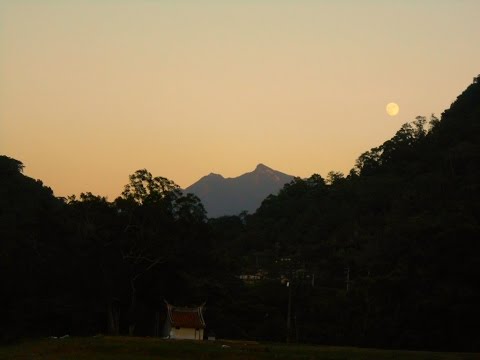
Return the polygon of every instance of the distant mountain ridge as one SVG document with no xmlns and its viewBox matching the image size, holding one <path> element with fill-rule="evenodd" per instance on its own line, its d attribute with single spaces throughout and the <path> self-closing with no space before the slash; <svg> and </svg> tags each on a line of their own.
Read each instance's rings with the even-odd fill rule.
<svg viewBox="0 0 480 360">
<path fill-rule="evenodd" d="M 217 217 L 227 215 L 236 215 L 245 210 L 252 214 L 260 205 L 262 201 L 270 194 L 277 194 L 280 189 L 287 183 L 293 180 L 293 176 L 274 170 L 263 164 L 258 164 L 254 171 L 232 178 L 225 178 L 219 174 L 211 173 L 204 177 L 185 189 L 186 192 L 192 193 L 200 198 L 207 211 L 209 217 Z"/>
</svg>

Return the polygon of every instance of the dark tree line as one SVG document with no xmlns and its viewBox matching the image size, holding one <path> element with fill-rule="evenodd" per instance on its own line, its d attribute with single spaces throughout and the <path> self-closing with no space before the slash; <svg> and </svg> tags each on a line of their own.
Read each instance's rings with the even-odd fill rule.
<svg viewBox="0 0 480 360">
<path fill-rule="evenodd" d="M 331 171 L 325 180 L 317 174 L 305 179 L 297 178 L 282 189 L 278 195 L 268 197 L 256 213 L 236 222 L 231 218 L 215 219 L 214 224 L 219 234 L 224 234 L 226 256 L 242 255 L 244 271 L 255 273 L 260 269 L 267 272 L 266 280 L 257 282 L 251 286 L 261 292 L 269 278 L 278 278 L 281 273 L 293 283 L 293 310 L 290 329 L 284 329 L 276 340 L 284 339 L 286 331 L 299 341 L 370 346 L 415 348 L 479 350 L 480 294 L 479 269 L 480 237 L 480 76 L 474 81 L 442 115 L 441 119 L 420 117 L 402 126 L 390 140 L 362 154 L 348 175 Z M 287 291 L 284 286 L 276 292 L 284 301 L 280 304 L 271 301 L 270 306 L 279 311 L 277 319 L 270 316 L 271 326 L 285 319 L 287 306 Z M 225 231 L 232 228 L 238 229 L 236 237 Z"/>
<path fill-rule="evenodd" d="M 0 158 L 1 190 L 0 222 L 1 226 L 0 263 L 3 286 L 1 301 L 2 320 L 1 333 L 3 341 L 21 336 L 107 333 L 114 334 L 153 335 L 156 316 L 164 310 L 164 300 L 186 305 L 207 302 L 213 314 L 216 304 L 229 297 L 232 289 L 241 283 L 232 273 L 226 270 L 223 260 L 218 257 L 212 245 L 211 229 L 207 223 L 204 209 L 198 198 L 190 194 L 183 194 L 178 186 L 166 178 L 154 177 L 146 170 L 140 170 L 131 176 L 121 196 L 112 202 L 101 196 L 83 192 L 78 198 L 56 199 L 50 189 L 22 174 L 23 166 L 19 161 L 4 156 Z M 213 316 L 212 323 L 221 322 L 221 318 Z"/>
<path fill-rule="evenodd" d="M 213 331 L 217 336 L 282 341 L 386 347 L 461 350 L 480 350 L 478 326 L 480 319 L 479 251 L 480 183 L 480 77 L 477 78 L 440 117 L 417 117 L 412 123 L 404 124 L 390 140 L 360 155 L 351 173 L 330 172 L 325 179 L 318 174 L 306 179 L 295 178 L 276 195 L 268 196 L 255 214 L 207 219 L 198 197 L 184 193 L 170 180 L 139 170 L 131 176 L 120 197 L 111 202 L 101 196 L 85 193 L 76 198 L 59 199 L 39 181 L 24 176 L 22 162 L 0 155 L 0 273 L 2 284 L 0 337 L 3 341 L 20 337 L 72 334 L 89 335 L 97 333 L 155 335 L 164 299 L 183 305 L 207 302 L 207 331 Z"/>
</svg>

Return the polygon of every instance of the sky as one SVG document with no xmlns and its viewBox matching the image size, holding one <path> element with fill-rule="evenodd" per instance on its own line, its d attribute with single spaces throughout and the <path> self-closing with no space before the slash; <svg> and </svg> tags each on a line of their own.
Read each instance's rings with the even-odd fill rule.
<svg viewBox="0 0 480 360">
<path fill-rule="evenodd" d="M 184 188 L 211 172 L 233 177 L 252 170 L 260 163 L 291 175 L 307 177 L 315 173 L 325 176 L 331 170 L 348 173 L 359 155 L 391 138 L 404 122 L 412 121 L 419 115 L 441 114 L 480 72 L 480 0 L 363 0 L 169 0 L 0 0 L 0 153 L 24 162 L 26 175 L 40 179 L 60 197 L 89 191 L 114 199 L 128 182 L 128 175 L 144 167 L 154 175 L 169 178 Z M 384 108 L 390 101 L 398 104 L 401 112 L 392 118 Z"/>
</svg>

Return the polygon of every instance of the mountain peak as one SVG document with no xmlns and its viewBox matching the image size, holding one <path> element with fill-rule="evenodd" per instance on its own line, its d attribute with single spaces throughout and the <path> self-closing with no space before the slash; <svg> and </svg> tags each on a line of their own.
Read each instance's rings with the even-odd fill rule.
<svg viewBox="0 0 480 360">
<path fill-rule="evenodd" d="M 235 215 L 245 210 L 252 213 L 258 208 L 263 200 L 270 194 L 277 194 L 282 187 L 293 179 L 294 177 L 277 171 L 261 163 L 256 166 L 255 170 L 233 178 L 225 178 L 221 175 L 213 173 L 203 177 L 198 181 L 185 189 L 186 192 L 190 192 L 198 196 L 201 200 L 210 217 L 215 217 L 227 215 Z"/>
<path fill-rule="evenodd" d="M 261 163 L 260 163 L 256 166 L 255 171 L 262 171 L 269 170 L 271 171 L 272 169 L 265 165 Z"/>
</svg>

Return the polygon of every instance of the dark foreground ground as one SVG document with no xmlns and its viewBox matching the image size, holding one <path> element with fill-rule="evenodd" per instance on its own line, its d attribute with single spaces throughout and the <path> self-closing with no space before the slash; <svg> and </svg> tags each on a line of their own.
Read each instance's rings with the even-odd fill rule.
<svg viewBox="0 0 480 360">
<path fill-rule="evenodd" d="M 193 359 L 305 359 L 356 360 L 363 359 L 367 360 L 402 359 L 442 360 L 451 359 L 480 360 L 480 353 L 450 353 L 383 350 L 342 347 L 294 345 L 232 341 L 206 341 L 202 342 L 163 340 L 156 338 L 104 337 L 86 338 L 70 337 L 62 339 L 45 339 L 24 341 L 13 345 L 0 347 L 0 359 L 58 360 L 81 359 L 96 360 L 114 360 Z"/>
</svg>

